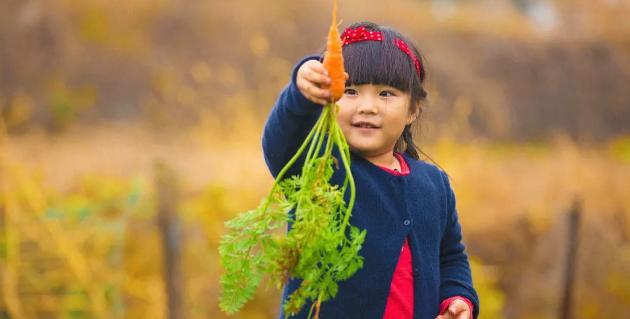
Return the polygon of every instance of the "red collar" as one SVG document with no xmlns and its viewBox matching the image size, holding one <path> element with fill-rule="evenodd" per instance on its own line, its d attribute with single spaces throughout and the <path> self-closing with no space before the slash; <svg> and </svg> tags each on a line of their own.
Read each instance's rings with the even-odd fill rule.
<svg viewBox="0 0 630 319">
<path fill-rule="evenodd" d="M 390 168 L 378 165 L 377 166 L 387 172 L 393 175 L 400 176 L 404 176 L 409 175 L 410 171 L 405 159 L 403 155 L 399 153 L 395 152 L 394 151 L 394 155 L 398 160 L 400 164 L 401 170 L 401 171 L 394 170 Z"/>
</svg>

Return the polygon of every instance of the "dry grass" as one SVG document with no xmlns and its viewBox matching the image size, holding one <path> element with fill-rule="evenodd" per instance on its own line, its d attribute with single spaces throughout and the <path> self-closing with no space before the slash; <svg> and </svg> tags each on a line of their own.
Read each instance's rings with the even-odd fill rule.
<svg viewBox="0 0 630 319">
<path fill-rule="evenodd" d="M 471 255 L 475 257 L 476 277 L 480 284 L 482 297 L 493 298 L 496 315 L 503 304 L 503 297 L 497 296 L 497 286 L 505 296 L 504 309 L 508 309 L 511 317 L 550 317 L 559 298 L 555 292 L 560 281 L 565 238 L 565 214 L 576 197 L 582 199 L 584 211 L 583 242 L 578 271 L 578 300 L 589 300 L 587 311 L 605 311 L 614 316 L 630 301 L 630 286 L 621 280 L 630 261 L 630 199 L 627 195 L 630 182 L 630 144 L 626 138 L 602 145 L 582 146 L 560 136 L 546 143 L 521 145 L 499 144 L 477 139 L 459 143 L 448 137 L 439 138 L 424 148 L 451 176 L 464 233 Z M 72 192 L 83 175 L 126 178 L 137 177 L 148 181 L 153 178 L 152 163 L 157 158 L 165 159 L 179 173 L 185 193 L 183 219 L 186 226 L 186 263 L 188 303 L 202 316 L 209 314 L 220 317 L 216 305 L 207 303 L 208 296 L 217 297 L 218 285 L 213 279 L 219 275 L 216 249 L 224 221 L 239 212 L 253 207 L 268 190 L 272 180 L 265 166 L 260 147 L 261 121 L 240 114 L 244 120 L 230 130 L 217 131 L 218 123 L 211 121 L 177 132 L 158 131 L 147 127 L 116 124 L 104 126 L 75 128 L 55 137 L 39 133 L 10 137 L 9 160 L 38 173 L 43 184 L 60 192 Z M 259 301 L 243 312 L 246 317 L 253 313 L 273 315 L 277 305 L 277 293 L 269 292 L 257 297 Z M 163 297 L 153 296 L 145 309 L 158 306 Z M 141 256 L 129 255 L 130 260 L 146 260 Z M 545 294 L 527 293 L 544 289 Z M 149 227 L 142 222 L 132 227 Z M 142 310 L 131 306 L 129 313 Z M 524 282 L 532 289 L 521 289 Z"/>
</svg>

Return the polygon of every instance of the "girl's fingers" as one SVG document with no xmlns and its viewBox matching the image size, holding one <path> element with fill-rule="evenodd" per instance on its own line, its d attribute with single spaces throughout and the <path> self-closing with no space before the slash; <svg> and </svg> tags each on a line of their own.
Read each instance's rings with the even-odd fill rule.
<svg viewBox="0 0 630 319">
<path fill-rule="evenodd" d="M 330 90 L 324 87 L 329 85 L 331 81 L 327 75 L 327 71 L 323 66 L 321 62 L 315 60 L 311 60 L 304 63 L 298 72 L 296 83 L 299 89 L 305 97 L 311 101 L 322 105 L 327 104 L 331 96 Z"/>
<path fill-rule="evenodd" d="M 330 90 L 320 88 L 314 85 L 309 85 L 307 88 L 307 92 L 313 96 L 319 99 L 329 99 L 330 97 Z"/>
<path fill-rule="evenodd" d="M 456 303 L 454 303 L 449 307 L 447 313 L 450 317 L 458 319 L 469 319 L 469 313 L 468 308 L 467 306 Z"/>
<path fill-rule="evenodd" d="M 329 77 L 326 69 L 322 63 L 316 60 L 310 60 L 305 63 L 306 74 L 305 75 L 309 80 L 315 83 L 322 85 L 329 85 L 331 81 Z"/>
<path fill-rule="evenodd" d="M 324 67 L 323 63 L 319 62 L 320 61 L 313 60 L 313 63 L 309 65 L 314 71 L 318 73 L 323 75 L 328 76 L 328 72 L 326 68 Z"/>
<path fill-rule="evenodd" d="M 313 68 L 306 70 L 305 77 L 308 81 L 321 85 L 328 85 L 331 83 L 331 79 L 325 74 L 315 68 Z"/>
<path fill-rule="evenodd" d="M 325 105 L 329 102 L 328 101 L 321 99 L 315 99 L 314 101 L 316 104 Z"/>
<path fill-rule="evenodd" d="M 323 97 L 319 95 L 309 94 L 308 99 L 316 103 L 323 105 L 327 104 L 328 102 L 329 97 Z M 320 90 L 322 89 L 317 89 Z"/>
<path fill-rule="evenodd" d="M 330 90 L 318 87 L 317 85 L 309 81 L 305 80 L 303 81 L 299 81 L 298 84 L 298 88 L 303 91 L 304 94 L 305 92 L 305 96 L 307 95 L 318 99 L 322 99 L 326 100 L 330 98 Z"/>
<path fill-rule="evenodd" d="M 328 99 L 324 98 L 317 97 L 313 96 L 310 100 L 318 104 L 324 105 L 328 103 Z"/>
<path fill-rule="evenodd" d="M 298 79 L 296 85 L 297 83 L 298 88 L 303 95 L 309 100 L 315 103 L 322 104 L 322 105 L 326 104 L 329 98 L 330 94 L 328 90 L 323 89 L 319 88 L 310 82 L 306 81 L 307 80 Z"/>
</svg>

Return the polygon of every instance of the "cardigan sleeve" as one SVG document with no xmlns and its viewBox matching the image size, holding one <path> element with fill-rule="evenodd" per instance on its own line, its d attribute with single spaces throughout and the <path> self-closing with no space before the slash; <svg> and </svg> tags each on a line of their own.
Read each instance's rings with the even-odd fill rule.
<svg viewBox="0 0 630 319">
<path fill-rule="evenodd" d="M 454 296 L 442 301 L 440 305 L 440 309 L 438 313 L 441 315 L 445 313 L 450 305 L 450 303 L 457 299 L 460 299 L 464 301 L 468 307 L 469 311 L 470 309 L 470 314 L 469 319 L 473 319 L 473 312 L 472 314 L 473 305 L 471 301 L 468 298 L 460 296 Z"/>
<path fill-rule="evenodd" d="M 280 171 L 297 151 L 317 120 L 322 110 L 322 106 L 308 100 L 298 89 L 296 83 L 297 72 L 300 66 L 305 62 L 312 59 L 320 59 L 320 56 L 309 56 L 304 58 L 296 64 L 292 72 L 290 83 L 282 90 L 266 121 L 263 132 L 262 141 L 262 146 L 265 161 L 274 179 Z M 289 176 L 297 174 L 300 170 L 305 157 L 304 153 L 290 169 L 285 176 Z"/>
<path fill-rule="evenodd" d="M 467 298 L 473 305 L 473 318 L 477 319 L 479 312 L 479 299 L 476 291 L 473 286 L 472 280 L 472 276 L 468 259 L 462 239 L 462 231 L 458 219 L 458 215 L 456 205 L 455 195 L 451 187 L 446 174 L 442 171 L 442 177 L 444 182 L 446 193 L 446 227 L 441 241 L 440 262 L 440 300 L 445 300 L 451 297 L 460 296 Z"/>
</svg>

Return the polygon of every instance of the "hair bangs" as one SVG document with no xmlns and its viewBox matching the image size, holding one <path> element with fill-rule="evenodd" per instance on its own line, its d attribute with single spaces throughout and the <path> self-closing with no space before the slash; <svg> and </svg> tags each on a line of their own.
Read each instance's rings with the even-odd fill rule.
<svg viewBox="0 0 630 319">
<path fill-rule="evenodd" d="M 344 46 L 343 51 L 345 68 L 350 77 L 346 84 L 349 85 L 372 84 L 377 85 L 387 85 L 395 88 L 407 93 L 411 92 L 416 79 L 415 68 L 411 59 L 395 45 L 394 40 L 396 36 L 392 31 L 382 30 L 377 30 L 383 33 L 383 41 L 364 41 L 354 43 Z"/>
</svg>

